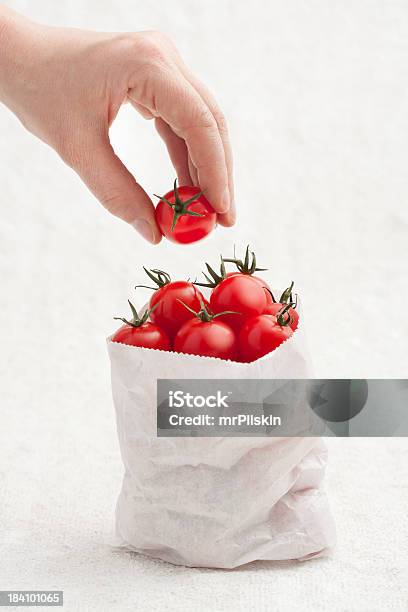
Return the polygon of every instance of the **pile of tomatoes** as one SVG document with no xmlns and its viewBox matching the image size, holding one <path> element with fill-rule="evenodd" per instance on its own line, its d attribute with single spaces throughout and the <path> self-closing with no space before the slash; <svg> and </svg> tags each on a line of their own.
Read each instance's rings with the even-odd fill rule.
<svg viewBox="0 0 408 612">
<path fill-rule="evenodd" d="M 247 247 L 244 259 L 230 258 L 221 258 L 220 272 L 216 272 L 210 265 L 206 264 L 205 282 L 173 281 L 167 273 L 156 269 L 143 269 L 155 286 L 147 308 L 141 316 L 129 300 L 132 316 L 129 320 L 120 318 L 124 325 L 113 335 L 112 341 L 129 345 L 243 362 L 251 362 L 274 350 L 291 337 L 297 328 L 299 318 L 292 292 L 293 282 L 276 301 L 268 284 L 254 273 L 262 270 L 257 267 L 255 254 Z M 235 270 L 227 272 L 226 263 L 234 264 Z M 205 296 L 201 288 L 207 288 L 209 295 Z"/>
</svg>

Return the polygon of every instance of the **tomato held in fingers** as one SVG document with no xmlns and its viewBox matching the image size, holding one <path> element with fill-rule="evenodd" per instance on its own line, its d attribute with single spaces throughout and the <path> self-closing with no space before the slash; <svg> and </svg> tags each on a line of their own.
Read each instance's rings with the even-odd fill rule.
<svg viewBox="0 0 408 612">
<path fill-rule="evenodd" d="M 162 234 L 168 239 L 174 242 L 182 244 L 192 243 L 200 240 L 209 234 L 214 228 L 216 224 L 217 216 L 214 210 L 199 188 L 191 186 L 183 186 L 177 187 L 177 181 L 175 181 L 173 190 L 167 193 L 163 197 L 157 196 L 160 200 L 156 208 L 155 214 L 157 223 Z"/>
<path fill-rule="evenodd" d="M 212 315 L 202 302 L 200 311 L 195 313 L 195 317 L 184 324 L 177 334 L 174 341 L 174 350 L 177 352 L 197 355 L 201 356 L 214 357 L 226 360 L 236 360 L 238 355 L 237 344 L 237 339 L 234 332 L 228 325 L 217 319 L 217 315 Z"/>
<path fill-rule="evenodd" d="M 252 362 L 273 351 L 294 334 L 287 321 L 275 316 L 262 314 L 249 319 L 242 326 L 239 333 L 239 350 L 241 360 L 245 362 Z"/>
<path fill-rule="evenodd" d="M 207 303 L 201 293 L 194 284 L 186 281 L 176 281 L 172 282 L 170 276 L 165 272 L 156 269 L 150 270 L 144 268 L 146 273 L 155 285 L 155 287 L 150 287 L 154 292 L 149 302 L 150 309 L 153 309 L 150 316 L 151 320 L 165 330 L 169 337 L 173 338 L 182 325 L 188 320 L 195 316 L 179 302 L 183 302 L 190 308 L 195 311 L 200 310 L 200 300 Z"/>
<path fill-rule="evenodd" d="M 111 341 L 129 345 L 147 348 L 164 350 L 167 351 L 171 350 L 171 343 L 166 333 L 158 326 L 147 320 L 152 311 L 146 310 L 140 318 L 135 308 L 129 301 L 133 316 L 132 320 L 115 317 L 116 320 L 121 320 L 124 324 L 114 335 Z"/>
</svg>

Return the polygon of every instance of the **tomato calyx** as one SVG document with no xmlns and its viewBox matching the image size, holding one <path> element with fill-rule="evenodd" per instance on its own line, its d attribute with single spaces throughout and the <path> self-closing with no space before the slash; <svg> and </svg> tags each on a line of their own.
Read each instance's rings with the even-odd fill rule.
<svg viewBox="0 0 408 612">
<path fill-rule="evenodd" d="M 148 270 L 147 268 L 143 266 L 143 269 L 150 279 L 154 282 L 156 286 L 152 287 L 145 285 L 136 285 L 135 288 L 145 288 L 150 289 L 155 291 L 165 286 L 166 285 L 171 283 L 171 278 L 168 273 L 158 269 L 152 269 Z"/>
<path fill-rule="evenodd" d="M 293 292 L 294 281 L 292 281 L 289 287 L 284 290 L 280 298 L 280 303 L 288 304 L 290 300 L 293 304 L 292 290 Z"/>
<path fill-rule="evenodd" d="M 219 274 L 207 263 L 205 264 L 208 272 L 208 276 L 205 272 L 202 273 L 207 281 L 207 283 L 194 282 L 195 285 L 210 288 L 214 288 L 222 282 L 227 276 L 225 265 L 225 261 L 221 255 L 220 273 Z"/>
<path fill-rule="evenodd" d="M 294 303 L 290 302 L 289 303 L 283 306 L 281 310 L 277 313 L 276 318 L 277 324 L 281 327 L 285 327 L 290 326 L 290 325 L 293 321 L 293 319 L 289 312 L 290 308 L 293 308 L 293 304 Z"/>
<path fill-rule="evenodd" d="M 206 307 L 202 299 L 199 299 L 200 305 L 200 311 L 195 311 L 183 302 L 181 299 L 176 300 L 181 303 L 184 307 L 197 317 L 200 321 L 205 322 L 210 322 L 214 319 L 222 315 L 229 314 L 241 314 L 235 311 L 226 311 L 215 314 L 209 311 Z"/>
<path fill-rule="evenodd" d="M 131 320 L 121 317 L 114 317 L 114 320 L 119 320 L 128 325 L 135 328 L 139 328 L 140 327 L 147 322 L 151 314 L 158 305 L 158 304 L 149 309 L 147 309 L 143 312 L 142 316 L 139 316 L 136 309 L 129 299 L 128 301 L 132 314 L 132 318 Z"/>
<path fill-rule="evenodd" d="M 289 287 L 284 290 L 281 296 L 277 302 L 272 291 L 268 287 L 264 287 L 265 289 L 270 295 L 272 299 L 273 303 L 280 303 L 285 305 L 290 304 L 292 308 L 296 309 L 297 305 L 297 294 L 295 294 L 295 302 L 293 299 L 293 295 L 292 290 L 293 292 L 294 281 L 292 281 Z"/>
<path fill-rule="evenodd" d="M 224 262 L 234 263 L 239 271 L 243 274 L 252 275 L 258 271 L 265 271 L 268 269 L 257 267 L 256 256 L 254 252 L 249 250 L 249 245 L 247 245 L 245 253 L 244 262 L 236 257 L 235 248 L 234 244 L 234 258 L 222 258 Z"/>
<path fill-rule="evenodd" d="M 180 197 L 179 192 L 177 186 L 177 179 L 175 179 L 174 184 L 174 192 L 175 202 L 173 203 L 164 197 L 153 194 L 163 202 L 167 204 L 171 209 L 172 207 L 174 213 L 172 222 L 171 231 L 173 231 L 178 220 L 181 216 L 186 215 L 198 217 L 204 217 L 204 215 L 200 213 L 193 211 L 189 210 L 188 207 L 191 203 L 197 200 L 200 196 L 204 195 L 202 190 L 187 200 L 183 201 Z"/>
</svg>

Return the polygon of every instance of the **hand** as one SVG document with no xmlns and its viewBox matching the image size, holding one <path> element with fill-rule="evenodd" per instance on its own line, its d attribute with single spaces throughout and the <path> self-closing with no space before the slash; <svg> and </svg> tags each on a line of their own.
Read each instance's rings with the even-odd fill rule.
<svg viewBox="0 0 408 612">
<path fill-rule="evenodd" d="M 219 215 L 219 222 L 229 227 L 235 219 L 233 198 L 232 159 L 225 119 L 210 92 L 186 67 L 172 42 L 162 34 L 155 32 L 112 34 L 48 27 L 35 24 L 0 6 L 0 98 L 19 118 L 26 128 L 56 150 L 64 161 L 75 170 L 98 199 L 110 212 L 131 224 L 150 242 L 159 243 L 161 236 L 155 221 L 153 205 L 149 197 L 115 154 L 109 140 L 109 129 L 123 103 L 129 101 L 146 119 L 154 119 L 157 130 L 165 142 L 180 184 L 198 184 Z"/>
</svg>

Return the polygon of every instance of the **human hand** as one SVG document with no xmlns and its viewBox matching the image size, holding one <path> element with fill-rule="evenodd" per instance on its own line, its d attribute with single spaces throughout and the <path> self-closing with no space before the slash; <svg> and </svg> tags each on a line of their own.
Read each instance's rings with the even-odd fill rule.
<svg viewBox="0 0 408 612">
<path fill-rule="evenodd" d="M 231 152 L 225 119 L 210 92 L 187 68 L 172 42 L 162 34 L 154 32 L 111 34 L 40 26 L 0 6 L 0 99 L 15 113 L 26 128 L 56 150 L 63 160 L 74 169 L 98 199 L 110 212 L 131 224 L 150 242 L 159 243 L 161 235 L 155 221 L 154 208 L 149 197 L 114 152 L 109 140 L 109 129 L 123 103 L 129 101 L 146 119 L 154 119 L 157 131 L 165 142 L 180 184 L 199 185 L 218 214 L 219 223 L 231 226 L 235 219 Z"/>
</svg>

